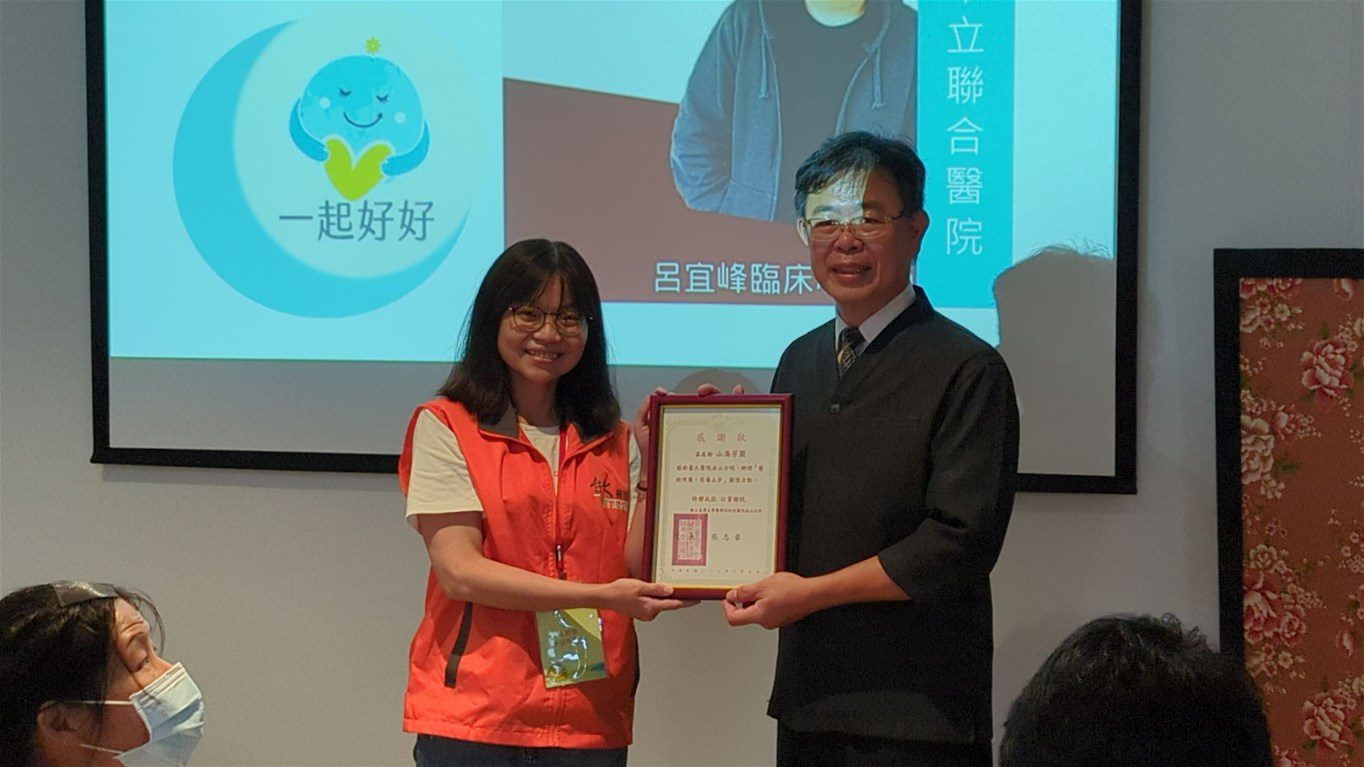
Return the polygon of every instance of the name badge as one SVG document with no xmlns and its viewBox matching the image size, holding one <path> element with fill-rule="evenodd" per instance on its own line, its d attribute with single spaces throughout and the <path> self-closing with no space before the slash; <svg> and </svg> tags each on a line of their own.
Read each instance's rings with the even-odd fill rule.
<svg viewBox="0 0 1364 767">
<path fill-rule="evenodd" d="M 571 609 L 536 612 L 542 666 L 546 688 L 555 688 L 608 677 L 602 640 L 602 624 L 599 612 L 593 608 L 575 608 Z"/>
</svg>

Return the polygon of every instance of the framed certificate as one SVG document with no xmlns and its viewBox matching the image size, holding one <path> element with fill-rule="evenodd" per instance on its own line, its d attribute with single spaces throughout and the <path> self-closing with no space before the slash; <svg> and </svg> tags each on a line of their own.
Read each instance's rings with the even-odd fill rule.
<svg viewBox="0 0 1364 767">
<path fill-rule="evenodd" d="M 776 395 L 656 395 L 650 400 L 649 491 L 647 502 L 645 558 L 650 580 L 674 585 L 677 597 L 720 600 L 731 588 L 763 578 L 784 569 L 791 406 L 790 394 Z"/>
</svg>

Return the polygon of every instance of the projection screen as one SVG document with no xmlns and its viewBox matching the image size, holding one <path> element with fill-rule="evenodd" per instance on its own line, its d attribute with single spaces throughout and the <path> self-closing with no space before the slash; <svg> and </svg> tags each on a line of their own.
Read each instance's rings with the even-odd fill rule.
<svg viewBox="0 0 1364 767">
<path fill-rule="evenodd" d="M 468 2 L 164 2 L 93 0 L 87 3 L 95 462 L 348 471 L 392 471 L 410 411 L 439 387 L 457 354 L 471 299 L 485 270 L 508 243 L 533 236 L 569 241 L 588 259 L 599 282 L 616 385 L 627 413 L 656 385 L 687 392 L 704 380 L 764 392 L 785 344 L 833 315 L 796 233 L 790 182 L 801 159 L 833 133 L 860 128 L 911 140 L 927 166 L 927 230 L 914 277 L 940 311 L 1000 348 L 1015 376 L 1022 419 L 1021 488 L 1036 491 L 1135 493 L 1135 312 L 1139 3 L 1113 0 L 1026 0 L 993 2 L 869 0 L 851 18 L 830 19 L 819 0 L 520 0 Z"/>
</svg>

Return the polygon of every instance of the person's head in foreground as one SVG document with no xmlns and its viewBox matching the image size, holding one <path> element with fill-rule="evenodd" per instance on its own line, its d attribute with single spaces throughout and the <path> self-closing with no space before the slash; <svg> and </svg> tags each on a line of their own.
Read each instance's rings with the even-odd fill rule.
<svg viewBox="0 0 1364 767">
<path fill-rule="evenodd" d="M 524 416 L 546 402 L 565 421 L 575 423 L 586 436 L 609 432 L 619 422 L 620 410 L 610 383 L 600 293 L 585 259 L 567 243 L 534 238 L 510 245 L 493 263 L 476 293 L 469 319 L 464 352 L 440 393 L 465 404 L 483 420 L 496 422 L 510 403 Z"/>
<path fill-rule="evenodd" d="M 1006 720 L 1000 750 L 999 767 L 1270 767 L 1272 760 L 1268 727 L 1258 694 L 1240 660 L 1212 651 L 1197 629 L 1185 631 L 1174 617 L 1118 616 L 1095 619 L 1076 630 L 1048 657 L 1014 703 Z"/>
<path fill-rule="evenodd" d="M 907 288 L 928 220 L 923 208 L 925 168 L 911 147 L 904 142 L 860 131 L 841 134 L 826 141 L 797 170 L 796 181 L 797 229 L 809 249 L 813 276 L 834 301 L 847 324 L 856 326 Z"/>
<path fill-rule="evenodd" d="M 149 615 L 159 631 L 159 615 L 146 596 L 109 584 L 78 581 L 60 581 L 18 589 L 0 600 L 0 765 L 7 767 L 108 767 L 144 765 L 184 765 L 200 738 L 203 724 L 202 696 L 181 665 L 170 663 L 158 656 Z"/>
</svg>

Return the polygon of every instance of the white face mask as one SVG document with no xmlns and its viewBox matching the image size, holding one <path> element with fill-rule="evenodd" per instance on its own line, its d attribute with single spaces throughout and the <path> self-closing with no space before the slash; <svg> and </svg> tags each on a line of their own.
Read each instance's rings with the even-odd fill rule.
<svg viewBox="0 0 1364 767">
<path fill-rule="evenodd" d="M 177 664 L 145 688 L 134 693 L 129 700 L 91 701 L 85 702 L 133 706 L 146 725 L 150 738 L 147 743 L 127 751 L 123 751 L 85 744 L 86 748 L 113 754 L 126 767 L 184 767 L 201 738 L 204 724 L 202 693 L 181 664 Z"/>
</svg>

